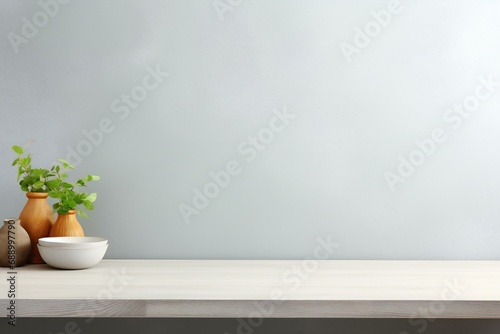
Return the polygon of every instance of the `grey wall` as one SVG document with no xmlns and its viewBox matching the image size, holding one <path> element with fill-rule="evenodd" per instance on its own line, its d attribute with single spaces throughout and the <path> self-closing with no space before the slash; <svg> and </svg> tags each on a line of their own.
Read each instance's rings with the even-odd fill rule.
<svg viewBox="0 0 500 334">
<path fill-rule="evenodd" d="M 88 173 L 99 174 L 103 179 L 90 187 L 100 195 L 89 220 L 79 219 L 87 234 L 110 238 L 109 258 L 304 258 L 312 255 L 317 238 L 329 236 L 340 245 L 331 258 L 352 259 L 499 259 L 499 240 L 500 94 L 500 41 L 499 3 L 495 1 L 352 1 L 256 0 L 84 1 L 58 2 L 42 0 L 46 13 L 38 1 L 0 1 L 0 120 L 0 216 L 17 216 L 26 200 L 16 186 L 11 145 L 37 141 L 29 147 L 37 165 L 47 165 L 59 157 L 66 157 L 79 166 L 77 176 Z M 234 175 L 220 174 L 220 187 L 212 183 L 211 175 L 229 167 Z M 201 199 L 194 191 L 206 188 L 212 198 Z M 289 119 L 275 118 L 286 110 Z M 158 70 L 156 80 L 149 73 Z"/>
</svg>

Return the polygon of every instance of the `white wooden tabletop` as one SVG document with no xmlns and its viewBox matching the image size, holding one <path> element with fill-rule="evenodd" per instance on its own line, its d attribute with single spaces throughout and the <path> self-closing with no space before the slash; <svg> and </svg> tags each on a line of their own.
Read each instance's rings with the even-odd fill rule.
<svg viewBox="0 0 500 334">
<path fill-rule="evenodd" d="M 229 317 L 233 318 L 255 316 L 275 318 L 300 317 L 395 318 L 406 317 L 461 318 L 500 318 L 500 262 L 494 261 L 295 261 L 270 260 L 104 260 L 95 267 L 83 270 L 55 270 L 46 265 L 33 265 L 17 268 L 17 317 Z M 4 309 L 9 304 L 7 279 L 0 279 L 0 307 Z M 2 268 L 7 276 L 8 268 Z"/>
</svg>

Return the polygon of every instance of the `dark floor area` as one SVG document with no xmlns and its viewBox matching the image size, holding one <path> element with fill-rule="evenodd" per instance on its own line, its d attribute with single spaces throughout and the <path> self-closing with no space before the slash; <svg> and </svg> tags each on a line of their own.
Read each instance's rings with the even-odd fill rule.
<svg viewBox="0 0 500 334">
<path fill-rule="evenodd" d="M 134 333 L 155 334 L 160 333 L 213 334 L 277 334 L 281 333 L 292 334 L 310 333 L 315 334 L 413 334 L 500 334 L 500 318 L 483 320 L 475 319 L 415 319 L 411 320 L 405 319 L 250 319 L 141 319 L 106 319 L 100 318 L 89 321 L 85 319 L 45 319 L 25 318 L 17 319 L 17 325 L 13 327 L 7 324 L 7 320 L 5 317 L 0 324 L 0 334 L 16 333 L 39 334 L 95 334 Z"/>
</svg>

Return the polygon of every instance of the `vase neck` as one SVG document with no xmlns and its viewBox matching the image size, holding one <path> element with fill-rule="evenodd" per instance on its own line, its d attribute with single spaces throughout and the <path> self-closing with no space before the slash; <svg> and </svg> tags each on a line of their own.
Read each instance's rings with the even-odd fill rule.
<svg viewBox="0 0 500 334">
<path fill-rule="evenodd" d="M 58 215 L 62 216 L 66 216 L 75 215 L 76 214 L 76 210 L 70 210 L 65 214 L 58 214 Z"/>
<path fill-rule="evenodd" d="M 48 197 L 48 193 L 41 193 L 31 192 L 27 192 L 26 195 L 27 198 L 30 199 L 46 199 Z"/>
<path fill-rule="evenodd" d="M 5 225 L 10 224 L 14 225 L 18 225 L 20 224 L 20 220 L 19 219 L 15 219 L 11 218 L 12 219 L 5 219 L 3 220 L 4 224 Z M 15 223 L 10 223 L 13 221 Z"/>
</svg>

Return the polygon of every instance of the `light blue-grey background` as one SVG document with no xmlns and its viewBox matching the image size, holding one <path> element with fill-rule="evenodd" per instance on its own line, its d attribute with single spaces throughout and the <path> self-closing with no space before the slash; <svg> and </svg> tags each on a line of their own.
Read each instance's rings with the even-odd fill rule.
<svg viewBox="0 0 500 334">
<path fill-rule="evenodd" d="M 114 129 L 83 158 L 74 177 L 89 173 L 103 177 L 88 190 L 98 192 L 98 200 L 89 220 L 79 219 L 87 235 L 109 237 L 108 258 L 310 258 L 318 237 L 330 236 L 341 245 L 331 257 L 341 259 L 500 259 L 500 176 L 500 87 L 455 131 L 442 119 L 445 112 L 473 93 L 481 78 L 491 76 L 500 82 L 500 4 L 496 1 L 401 1 L 401 12 L 348 63 L 340 48 L 342 42 L 352 44 L 356 29 L 373 20 L 371 12 L 386 9 L 388 1 L 244 0 L 220 18 L 211 0 L 129 1 L 73 1 L 60 6 L 58 13 L 15 53 L 7 34 L 22 34 L 23 16 L 30 20 L 42 9 L 37 1 L 0 1 L 0 216 L 17 216 L 26 201 L 23 193 L 17 187 L 10 146 L 36 140 L 29 148 L 37 165 L 48 165 L 87 139 L 82 132 L 97 128 L 102 119 L 111 119 Z M 449 138 L 393 193 L 384 180 L 384 173 L 397 170 L 399 156 L 408 157 L 416 147 L 414 140 L 428 138 L 434 128 L 443 128 Z M 211 179 L 208 173 L 222 170 L 231 160 L 239 161 L 242 171 L 187 225 L 178 209 L 181 202 L 192 206 L 193 188 L 202 189 Z M 296 118 L 250 163 L 237 151 L 240 144 L 269 125 L 275 109 L 285 108 Z M 110 108 L 113 102 L 143 82 L 148 66 L 170 73 L 124 120 Z"/>
</svg>

